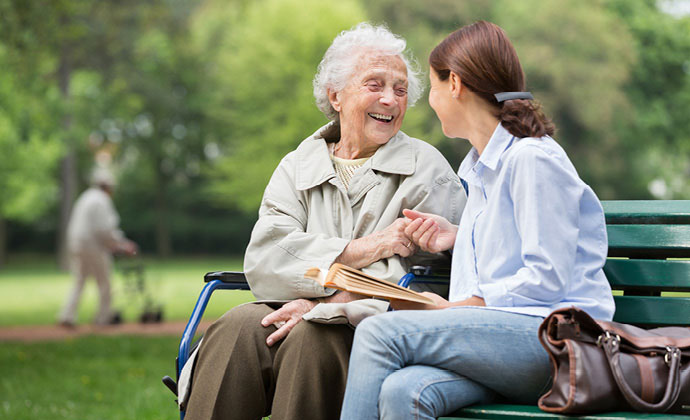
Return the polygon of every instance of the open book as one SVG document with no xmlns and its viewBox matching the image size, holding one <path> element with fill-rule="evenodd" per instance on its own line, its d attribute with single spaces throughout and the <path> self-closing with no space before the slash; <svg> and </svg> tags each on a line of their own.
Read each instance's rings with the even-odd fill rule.
<svg viewBox="0 0 690 420">
<path fill-rule="evenodd" d="M 396 299 L 427 304 L 435 304 L 431 299 L 421 294 L 393 283 L 379 279 L 355 269 L 339 263 L 334 263 L 328 271 L 318 268 L 309 268 L 303 277 L 315 280 L 324 287 L 339 289 L 366 296 L 380 298 L 388 300 Z"/>
</svg>

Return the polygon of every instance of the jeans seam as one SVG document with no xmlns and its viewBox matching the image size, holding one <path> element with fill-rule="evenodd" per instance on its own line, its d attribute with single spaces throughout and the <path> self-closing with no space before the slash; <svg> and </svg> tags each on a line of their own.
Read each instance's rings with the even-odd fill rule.
<svg viewBox="0 0 690 420">
<path fill-rule="evenodd" d="M 409 332 L 402 332 L 392 337 L 392 338 L 397 339 L 404 337 L 413 337 L 419 335 L 425 335 L 430 333 L 434 333 L 454 330 L 459 328 L 451 327 L 441 328 L 430 330 L 419 331 Z M 489 324 L 485 325 L 474 325 L 478 328 L 484 329 L 488 332 L 495 331 L 504 331 L 521 332 L 532 333 L 537 330 L 529 330 L 522 328 L 514 328 L 506 326 L 502 326 L 501 328 L 495 328 L 498 326 L 495 324 Z M 466 328 L 469 326 L 464 326 L 460 328 Z"/>
<path fill-rule="evenodd" d="M 436 380 L 428 382 L 423 385 L 418 392 L 415 397 L 414 418 L 417 420 L 420 418 L 419 414 L 420 402 L 422 393 L 429 387 L 436 384 L 448 382 L 458 381 L 460 378 L 456 378 L 452 379 L 448 379 Z"/>
</svg>

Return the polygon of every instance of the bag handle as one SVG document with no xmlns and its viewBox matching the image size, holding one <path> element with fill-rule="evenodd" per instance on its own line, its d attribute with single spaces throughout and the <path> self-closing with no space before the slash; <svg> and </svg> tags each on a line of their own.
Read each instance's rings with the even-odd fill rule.
<svg viewBox="0 0 690 420">
<path fill-rule="evenodd" d="M 661 401 L 657 403 L 648 403 L 638 396 L 634 391 L 627 383 L 621 369 L 619 348 L 620 338 L 616 335 L 611 335 L 608 331 L 598 339 L 604 350 L 614 378 L 623 396 L 630 405 L 636 410 L 643 412 L 664 412 L 671 408 L 676 402 L 680 394 L 679 376 L 680 364 L 680 349 L 673 347 L 667 347 L 668 352 L 665 357 L 665 361 L 669 365 L 670 371 L 664 395 Z"/>
</svg>

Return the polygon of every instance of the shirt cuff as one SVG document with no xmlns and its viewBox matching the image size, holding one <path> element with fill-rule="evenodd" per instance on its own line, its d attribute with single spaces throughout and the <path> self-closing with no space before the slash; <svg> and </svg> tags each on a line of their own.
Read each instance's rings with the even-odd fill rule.
<svg viewBox="0 0 690 420">
<path fill-rule="evenodd" d="M 478 285 L 481 295 L 477 295 L 485 300 L 485 306 L 500 307 L 514 307 L 512 296 L 510 295 L 508 290 L 502 282 L 488 284 Z"/>
</svg>

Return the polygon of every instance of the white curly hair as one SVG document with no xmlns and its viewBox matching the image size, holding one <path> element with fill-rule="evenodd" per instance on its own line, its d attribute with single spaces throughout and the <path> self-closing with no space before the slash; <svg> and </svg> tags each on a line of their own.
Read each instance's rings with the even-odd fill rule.
<svg viewBox="0 0 690 420">
<path fill-rule="evenodd" d="M 417 62 L 409 51 L 406 51 L 406 40 L 394 34 L 384 25 L 372 25 L 366 22 L 362 22 L 349 30 L 343 31 L 336 37 L 328 49 L 319 65 L 313 81 L 314 93 L 317 106 L 329 119 L 334 120 L 338 119 L 338 114 L 332 107 L 328 97 L 328 90 L 340 91 L 344 88 L 355 70 L 361 55 L 360 50 L 374 51 L 387 55 L 398 55 L 406 65 L 408 82 L 408 106 L 412 107 L 421 96 L 424 88 Z"/>
</svg>

